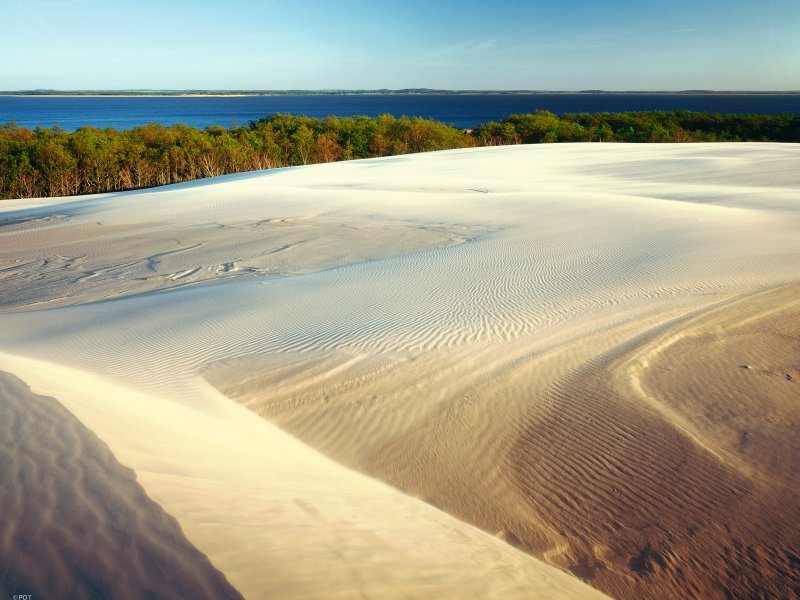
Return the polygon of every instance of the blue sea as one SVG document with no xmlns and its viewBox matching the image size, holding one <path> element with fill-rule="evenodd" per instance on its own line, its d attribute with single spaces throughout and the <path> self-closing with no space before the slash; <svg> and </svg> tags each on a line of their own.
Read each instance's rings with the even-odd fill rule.
<svg viewBox="0 0 800 600">
<path fill-rule="evenodd" d="M 508 95 L 469 94 L 462 95 L 402 94 L 205 97 L 100 97 L 0 96 L 0 123 L 12 122 L 29 128 L 58 126 L 69 131 L 88 125 L 100 128 L 127 129 L 154 122 L 166 125 L 181 123 L 194 127 L 243 125 L 275 113 L 288 113 L 313 117 L 393 114 L 430 118 L 464 129 L 514 114 L 544 109 L 554 113 L 644 111 L 681 109 L 724 113 L 755 114 L 800 113 L 800 95 L 782 94 L 689 95 L 685 94 L 583 94 L 530 94 Z"/>
</svg>

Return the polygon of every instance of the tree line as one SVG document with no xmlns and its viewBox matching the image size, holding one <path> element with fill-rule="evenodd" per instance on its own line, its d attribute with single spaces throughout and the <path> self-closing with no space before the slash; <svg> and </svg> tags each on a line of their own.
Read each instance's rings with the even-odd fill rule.
<svg viewBox="0 0 800 600">
<path fill-rule="evenodd" d="M 461 130 L 433 120 L 385 115 L 377 117 L 330 117 L 323 119 L 278 114 L 238 127 L 227 128 L 212 126 L 202 130 L 182 125 L 165 126 L 153 124 L 122 131 L 84 127 L 70 133 L 56 127 L 28 129 L 11 124 L 0 125 L 0 199 L 74 195 L 141 188 L 252 170 L 478 146 L 557 142 L 597 142 L 800 141 L 800 117 L 792 115 L 723 115 L 683 111 L 554 115 L 543 110 L 483 124 L 474 130 Z"/>
<path fill-rule="evenodd" d="M 757 114 L 750 115 L 722 114 L 678 110 L 670 111 L 565 114 L 560 117 L 546 111 L 511 116 L 499 121 L 487 123 L 479 127 L 474 133 L 479 145 L 562 142 L 647 142 L 651 143 L 768 141 L 779 142 L 800 142 L 800 115 L 784 114 L 775 115 Z"/>
</svg>

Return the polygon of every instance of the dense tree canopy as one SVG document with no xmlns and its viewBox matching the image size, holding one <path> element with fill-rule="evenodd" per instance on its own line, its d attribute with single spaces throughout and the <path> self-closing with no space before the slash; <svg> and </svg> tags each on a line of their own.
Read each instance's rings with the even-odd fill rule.
<svg viewBox="0 0 800 600">
<path fill-rule="evenodd" d="M 611 113 L 557 115 L 541 111 L 485 124 L 472 131 L 463 131 L 431 120 L 384 115 L 376 118 L 354 117 L 317 119 L 278 114 L 231 129 L 215 126 L 200 130 L 181 125 L 167 126 L 153 124 L 123 131 L 85 127 L 70 133 L 58 128 L 37 128 L 33 131 L 12 124 L 0 125 L 0 199 L 72 195 L 146 187 L 244 171 L 466 147 L 523 143 L 611 141 L 626 142 L 755 141 L 800 142 L 800 117 L 792 115 L 722 115 L 681 111 L 667 112 Z"/>
<path fill-rule="evenodd" d="M 559 142 L 691 142 L 744 141 L 762 141 L 795 142 L 800 141 L 800 116 L 787 114 L 779 115 L 726 115 L 684 111 L 662 112 L 590 113 L 555 115 L 544 110 L 535 113 L 511 116 L 500 121 L 487 123 L 475 130 L 475 137 L 480 145 Z"/>
</svg>

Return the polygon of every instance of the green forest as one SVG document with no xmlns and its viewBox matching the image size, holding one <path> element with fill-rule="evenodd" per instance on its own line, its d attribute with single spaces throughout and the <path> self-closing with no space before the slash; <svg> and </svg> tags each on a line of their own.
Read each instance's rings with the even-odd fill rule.
<svg viewBox="0 0 800 600">
<path fill-rule="evenodd" d="M 577 114 L 555 115 L 544 110 L 529 114 L 515 115 L 465 131 L 432 120 L 385 115 L 377 117 L 331 117 L 322 119 L 276 114 L 240 127 L 225 128 L 214 126 L 201 130 L 181 125 L 165 126 L 153 124 L 122 131 L 84 127 L 70 133 L 58 128 L 27 129 L 11 123 L 0 126 L 0 199 L 77 195 L 148 187 L 246 171 L 467 147 L 556 142 L 686 142 L 759 141 L 800 142 L 800 115 L 725 115 L 683 111 Z"/>
</svg>

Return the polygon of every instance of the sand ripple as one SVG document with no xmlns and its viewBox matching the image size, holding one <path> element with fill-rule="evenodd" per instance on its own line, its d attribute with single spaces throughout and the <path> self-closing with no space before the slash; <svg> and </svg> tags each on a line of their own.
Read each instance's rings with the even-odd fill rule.
<svg viewBox="0 0 800 600">
<path fill-rule="evenodd" d="M 177 522 L 148 497 L 131 470 L 119 464 L 106 445 L 53 399 L 33 394 L 18 378 L 0 372 L 0 463 L 3 479 L 0 497 L 4 520 L 0 530 L 0 593 L 7 598 L 24 593 L 43 598 L 95 599 L 101 597 L 126 598 L 242 598 L 219 571 L 184 536 Z"/>
</svg>

